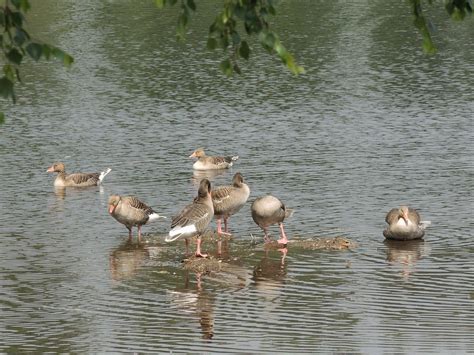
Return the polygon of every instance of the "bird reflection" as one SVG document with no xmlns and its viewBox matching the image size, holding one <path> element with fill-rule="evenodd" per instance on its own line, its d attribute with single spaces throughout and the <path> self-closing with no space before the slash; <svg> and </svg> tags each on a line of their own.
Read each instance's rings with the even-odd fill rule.
<svg viewBox="0 0 474 355">
<path fill-rule="evenodd" d="M 201 273 L 196 273 L 196 285 L 192 286 L 190 282 L 189 271 L 185 275 L 185 280 L 184 287 L 185 288 L 170 292 L 173 301 L 183 312 L 192 314 L 198 317 L 201 329 L 203 339 L 212 339 L 214 335 L 214 312 L 215 296 L 202 288 L 201 277 Z"/>
<path fill-rule="evenodd" d="M 388 240 L 388 239 L 383 242 L 387 247 L 387 256 L 386 260 L 391 264 L 400 264 L 402 267 L 402 275 L 404 279 L 408 279 L 413 272 L 414 272 L 417 261 L 428 254 L 428 248 L 423 239 L 406 241 Z"/>
<path fill-rule="evenodd" d="M 265 296 L 273 300 L 275 298 L 279 295 L 279 290 L 286 277 L 287 271 L 287 266 L 285 262 L 286 256 L 288 251 L 287 248 L 282 248 L 277 250 L 281 253 L 280 258 L 276 259 L 269 258 L 269 254 L 272 249 L 267 247 L 265 250 L 265 255 L 255 267 L 253 273 L 253 279 L 257 289 L 265 291 Z"/>
<path fill-rule="evenodd" d="M 66 188 L 64 187 L 55 187 L 54 190 L 56 196 L 58 200 L 64 200 L 66 196 Z"/>
<path fill-rule="evenodd" d="M 215 170 L 194 170 L 193 173 L 192 181 L 194 185 L 199 186 L 201 180 L 205 178 L 211 181 L 211 182 L 214 181 L 214 178 L 221 175 L 225 174 L 226 170 L 227 169 L 219 169 Z"/>
<path fill-rule="evenodd" d="M 116 281 L 127 279 L 135 275 L 148 259 L 153 258 L 158 253 L 158 247 L 152 247 L 128 241 L 116 248 L 110 253 L 109 260 L 109 265 L 112 279 Z"/>
</svg>

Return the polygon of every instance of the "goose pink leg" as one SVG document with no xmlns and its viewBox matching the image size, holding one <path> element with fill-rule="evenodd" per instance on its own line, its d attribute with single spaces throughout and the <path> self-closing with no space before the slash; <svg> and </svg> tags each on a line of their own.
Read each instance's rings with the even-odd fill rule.
<svg viewBox="0 0 474 355">
<path fill-rule="evenodd" d="M 195 256 L 199 257 L 203 257 L 203 258 L 207 257 L 207 254 L 202 254 L 201 251 L 201 237 L 198 237 L 197 240 L 197 246 Z"/>
<path fill-rule="evenodd" d="M 285 234 L 284 230 L 283 223 L 279 223 L 280 231 L 280 237 L 281 237 L 277 242 L 280 244 L 284 244 L 285 246 L 288 242 L 288 240 Z"/>
<path fill-rule="evenodd" d="M 271 240 L 268 235 L 268 231 L 267 228 L 263 228 L 264 232 L 264 241 L 265 243 L 269 243 Z"/>
<path fill-rule="evenodd" d="M 138 226 L 138 241 L 140 244 L 141 240 L 141 226 Z"/>
<path fill-rule="evenodd" d="M 226 232 L 222 231 L 221 222 L 221 218 L 218 218 L 217 221 L 217 231 L 218 235 L 230 235 L 230 233 L 227 233 L 227 224 L 226 219 L 224 219 L 225 225 L 225 231 Z"/>
</svg>

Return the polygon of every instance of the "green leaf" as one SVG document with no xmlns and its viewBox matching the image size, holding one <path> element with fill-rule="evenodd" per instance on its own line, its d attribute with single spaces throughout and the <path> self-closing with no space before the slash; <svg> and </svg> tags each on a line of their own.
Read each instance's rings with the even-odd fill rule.
<svg viewBox="0 0 474 355">
<path fill-rule="evenodd" d="M 6 98 L 11 97 L 14 99 L 13 82 L 11 82 L 8 78 L 4 77 L 3 76 L 0 80 L 0 96 L 2 96 Z"/>
<path fill-rule="evenodd" d="M 268 10 L 270 14 L 274 16 L 276 15 L 276 11 L 274 6 L 270 5 L 269 4 Z"/>
<path fill-rule="evenodd" d="M 62 61 L 64 66 L 69 67 L 73 62 L 74 61 L 72 57 L 60 49 L 56 47 L 53 47 L 51 52 L 53 56 L 57 58 L 58 60 Z"/>
<path fill-rule="evenodd" d="M 241 40 L 239 33 L 237 31 L 233 31 L 232 34 L 232 42 L 234 46 L 236 46 L 240 44 Z"/>
<path fill-rule="evenodd" d="M 30 8 L 31 7 L 28 0 L 11 0 L 11 1 L 16 8 L 26 13 Z"/>
<path fill-rule="evenodd" d="M 209 37 L 207 43 L 207 47 L 209 50 L 213 50 L 217 47 L 218 43 L 216 39 L 212 37 Z"/>
<path fill-rule="evenodd" d="M 188 18 L 184 12 L 178 19 L 178 23 L 176 33 L 177 37 L 179 41 L 184 41 L 186 32 L 186 28 L 188 20 Z"/>
<path fill-rule="evenodd" d="M 0 124 L 4 124 L 5 120 L 5 116 L 3 112 L 0 112 Z"/>
<path fill-rule="evenodd" d="M 6 64 L 5 66 L 4 64 L 3 71 L 4 73 L 6 78 L 13 82 L 15 81 L 15 71 L 12 65 L 8 64 Z"/>
<path fill-rule="evenodd" d="M 274 33 L 265 31 L 266 32 L 261 32 L 260 31 L 259 38 L 261 42 L 267 50 L 272 50 L 274 47 L 277 40 L 277 38 Z"/>
<path fill-rule="evenodd" d="M 165 0 L 155 0 L 155 3 L 158 8 L 161 9 L 163 8 L 165 4 Z"/>
<path fill-rule="evenodd" d="M 43 44 L 42 47 L 42 55 L 46 58 L 44 59 L 49 60 L 51 56 L 52 51 L 52 47 L 46 44 Z"/>
<path fill-rule="evenodd" d="M 8 59 L 10 61 L 20 66 L 23 56 L 16 48 L 12 48 L 6 55 L 6 56 Z"/>
<path fill-rule="evenodd" d="M 221 62 L 220 67 L 221 71 L 228 77 L 232 76 L 233 72 L 232 66 L 230 61 L 229 59 L 225 59 L 225 60 Z"/>
<path fill-rule="evenodd" d="M 17 27 L 22 27 L 24 18 L 22 13 L 18 12 L 12 12 L 11 15 L 13 25 L 14 25 Z"/>
<path fill-rule="evenodd" d="M 247 60 L 248 60 L 250 52 L 250 49 L 248 44 L 247 41 L 243 40 L 241 43 L 239 50 L 239 52 L 240 56 Z"/>
<path fill-rule="evenodd" d="M 38 61 L 43 53 L 43 50 L 44 46 L 40 44 L 32 42 L 27 45 L 25 49 L 29 56 L 36 61 Z M 49 57 L 48 55 L 47 58 Z"/>
<path fill-rule="evenodd" d="M 191 10 L 196 11 L 196 6 L 194 0 L 187 0 L 187 5 Z"/>
<path fill-rule="evenodd" d="M 27 32 L 20 28 L 17 28 L 15 32 L 14 41 L 18 46 L 22 46 L 27 39 L 29 39 L 29 36 Z"/>
</svg>

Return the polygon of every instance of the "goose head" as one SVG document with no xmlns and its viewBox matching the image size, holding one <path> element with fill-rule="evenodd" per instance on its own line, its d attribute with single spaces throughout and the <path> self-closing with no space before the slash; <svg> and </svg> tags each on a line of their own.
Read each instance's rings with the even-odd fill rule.
<svg viewBox="0 0 474 355">
<path fill-rule="evenodd" d="M 208 195 L 210 198 L 211 194 L 211 184 L 209 180 L 207 179 L 203 179 L 202 181 L 201 179 L 200 185 L 198 191 L 198 197 L 201 198 L 206 198 Z"/>
<path fill-rule="evenodd" d="M 233 178 L 232 182 L 234 187 L 239 187 L 244 183 L 244 179 L 242 175 L 238 172 L 233 176 Z"/>
<path fill-rule="evenodd" d="M 60 173 L 65 172 L 65 166 L 62 162 L 59 162 L 55 163 L 50 167 L 47 170 L 47 172 L 56 172 Z"/>
<path fill-rule="evenodd" d="M 203 148 L 199 148 L 195 150 L 189 157 L 190 158 L 198 158 L 198 159 L 205 156 L 205 153 Z"/>
<path fill-rule="evenodd" d="M 121 199 L 122 198 L 118 195 L 112 195 L 109 197 L 108 204 L 108 210 L 109 214 L 113 214 Z"/>
</svg>

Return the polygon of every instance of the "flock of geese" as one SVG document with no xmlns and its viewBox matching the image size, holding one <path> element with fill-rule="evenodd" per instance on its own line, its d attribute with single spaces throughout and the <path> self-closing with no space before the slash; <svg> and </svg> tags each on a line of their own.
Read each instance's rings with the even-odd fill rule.
<svg viewBox="0 0 474 355">
<path fill-rule="evenodd" d="M 216 187 L 212 190 L 210 181 L 205 178 L 200 181 L 197 195 L 192 202 L 184 207 L 177 215 L 172 218 L 170 231 L 165 239 L 167 243 L 184 237 L 188 248 L 188 238 L 197 237 L 197 242 L 195 255 L 199 257 L 207 257 L 201 251 L 201 236 L 213 218 L 216 218 L 217 230 L 218 235 L 230 235 L 228 227 L 228 220 L 244 206 L 250 196 L 250 189 L 239 172 L 233 176 L 232 185 Z M 165 217 L 160 215 L 149 206 L 134 196 L 110 195 L 108 202 L 108 213 L 129 230 L 129 239 L 132 239 L 132 227 L 136 226 L 138 230 L 138 241 L 141 242 L 141 226 L 150 222 Z M 266 243 L 270 241 L 268 229 L 271 225 L 278 224 L 280 232 L 279 244 L 285 245 L 289 242 L 284 230 L 283 221 L 292 215 L 293 210 L 288 208 L 277 198 L 271 195 L 265 195 L 255 199 L 251 206 L 251 214 L 254 221 L 264 232 L 264 239 Z M 419 213 L 414 209 L 404 206 L 392 209 L 388 212 L 385 219 L 389 226 L 382 232 L 387 239 L 410 240 L 423 238 L 425 227 L 430 223 L 421 221 Z M 86 187 L 100 185 L 104 178 L 111 170 L 110 168 L 100 173 L 77 173 L 67 174 L 63 163 L 58 162 L 53 164 L 46 172 L 58 173 L 54 183 L 54 187 Z M 193 165 L 194 170 L 207 170 L 228 169 L 239 156 L 207 156 L 202 148 L 198 148 L 189 157 L 198 159 Z M 225 223 L 222 231 L 222 219 Z"/>
</svg>

